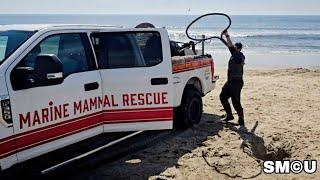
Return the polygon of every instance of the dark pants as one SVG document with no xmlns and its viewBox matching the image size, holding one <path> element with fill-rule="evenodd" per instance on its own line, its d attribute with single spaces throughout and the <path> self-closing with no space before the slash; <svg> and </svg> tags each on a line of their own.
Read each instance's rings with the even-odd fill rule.
<svg viewBox="0 0 320 180">
<path fill-rule="evenodd" d="M 240 100 L 241 92 L 243 85 L 243 80 L 231 80 L 233 81 L 228 81 L 223 87 L 220 96 L 220 100 L 227 114 L 227 116 L 232 116 L 232 112 L 231 107 L 228 101 L 229 98 L 231 98 L 233 106 L 237 112 L 237 113 L 239 116 L 239 117 L 243 118 L 243 108 L 242 108 Z"/>
</svg>

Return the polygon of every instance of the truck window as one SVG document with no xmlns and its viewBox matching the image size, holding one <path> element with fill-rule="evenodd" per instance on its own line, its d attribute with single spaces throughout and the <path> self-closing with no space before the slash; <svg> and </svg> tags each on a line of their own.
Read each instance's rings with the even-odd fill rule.
<svg viewBox="0 0 320 180">
<path fill-rule="evenodd" d="M 96 33 L 92 35 L 92 39 L 95 49 L 96 54 L 98 59 L 100 68 L 106 69 L 123 68 L 144 67 L 153 66 L 162 62 L 162 51 L 160 34 L 155 32 L 149 33 L 122 32 L 121 32 L 115 33 Z"/>
<path fill-rule="evenodd" d="M 86 54 L 85 47 L 82 41 L 80 34 L 61 34 L 57 35 L 51 36 L 44 40 L 39 44 L 30 52 L 26 56 L 23 60 L 25 62 L 25 66 L 34 67 L 34 63 L 36 58 L 39 54 L 53 54 L 57 56 L 61 61 L 63 65 L 63 72 L 64 76 L 74 73 L 79 72 L 85 71 L 89 70 L 88 59 Z"/>
<path fill-rule="evenodd" d="M 153 66 L 154 66 L 161 63 L 162 61 L 162 46 L 160 34 L 155 32 L 150 32 L 152 33 L 136 33 L 137 41 L 143 55 L 145 62 L 148 67 Z"/>
<path fill-rule="evenodd" d="M 63 74 L 65 78 L 69 74 L 86 71 L 90 70 L 94 68 L 92 63 L 93 61 L 92 53 L 85 51 L 91 48 L 86 48 L 89 41 L 85 42 L 86 34 L 58 34 L 56 35 L 50 36 L 46 38 L 42 41 L 29 52 L 16 67 L 29 67 L 34 68 L 35 60 L 38 55 L 43 54 L 53 54 L 57 56 L 61 61 L 63 65 Z M 31 73 L 26 75 L 28 77 L 19 77 L 22 76 L 14 71 L 11 74 L 11 80 L 13 89 L 17 90 L 19 89 L 23 89 L 25 86 L 24 80 L 28 78 L 29 79 L 34 79 L 31 77 L 35 76 Z"/>
<path fill-rule="evenodd" d="M 100 34 L 96 34 L 93 38 L 95 39 L 94 41 L 96 54 L 99 61 L 99 66 L 104 69 L 123 68 L 140 67 L 144 67 L 145 64 L 141 55 L 140 49 L 138 48 L 135 36 L 131 33 L 104 33 Z"/>
<path fill-rule="evenodd" d="M 26 31 L 8 30 L 10 31 L 1 31 L 0 34 L 0 64 L 8 57 L 22 44 L 29 38 L 34 34 L 34 32 Z"/>
</svg>

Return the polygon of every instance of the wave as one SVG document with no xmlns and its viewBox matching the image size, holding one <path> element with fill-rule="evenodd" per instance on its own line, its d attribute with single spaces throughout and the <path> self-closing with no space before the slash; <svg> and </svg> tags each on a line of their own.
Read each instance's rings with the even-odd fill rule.
<svg viewBox="0 0 320 180">
<path fill-rule="evenodd" d="M 253 35 L 235 36 L 236 37 L 250 39 L 284 39 L 288 41 L 290 40 L 288 39 L 295 40 L 307 40 L 318 41 L 320 40 L 320 36 L 319 35 L 315 35 L 299 34 L 260 34 L 258 35 Z"/>
<path fill-rule="evenodd" d="M 320 40 L 320 32 L 312 32 L 308 33 L 304 32 L 289 32 L 285 33 L 281 32 L 269 32 L 259 33 L 255 32 L 251 33 L 250 32 L 242 33 L 236 32 L 231 34 L 232 37 L 241 38 L 292 38 L 296 39 L 313 40 Z M 204 35 L 208 37 L 211 36 L 215 35 L 219 35 L 219 33 L 218 32 L 198 31 L 194 31 L 190 32 L 190 35 L 196 37 L 201 37 L 201 35 Z M 184 31 L 175 31 L 169 30 L 169 36 L 181 38 L 186 37 L 186 35 Z"/>
<path fill-rule="evenodd" d="M 264 54 L 287 55 L 315 55 L 320 56 L 320 52 L 319 51 L 305 50 L 286 50 L 268 49 L 260 49 L 254 48 L 256 49 L 245 49 L 244 52 L 246 54 Z M 213 54 L 213 55 L 217 53 L 229 53 L 227 52 L 229 51 L 224 48 L 214 48 L 216 49 L 210 48 L 212 49 L 207 49 L 207 51 L 209 54 Z"/>
<path fill-rule="evenodd" d="M 308 33 L 308 34 L 300 32 L 295 33 L 287 32 L 289 33 L 277 32 L 249 33 L 239 32 L 235 32 L 230 35 L 235 38 L 234 41 L 243 42 L 245 51 L 259 52 L 268 54 L 269 53 L 276 54 L 280 53 L 289 54 L 320 54 L 320 33 Z M 170 39 L 179 41 L 186 42 L 190 41 L 185 34 L 184 30 L 169 30 L 169 35 Z M 205 41 L 205 49 L 213 51 L 226 51 L 225 47 L 220 41 L 216 40 L 210 41 Z M 199 39 L 203 33 L 207 36 L 212 36 L 213 33 L 207 32 L 201 32 L 194 32 L 190 33 L 191 36 L 195 36 Z"/>
<path fill-rule="evenodd" d="M 272 27 L 268 26 L 269 27 L 262 26 L 264 27 L 250 26 L 239 26 L 235 27 L 231 27 L 232 29 L 241 30 L 250 30 L 275 31 L 308 31 L 312 30 L 315 31 L 319 31 L 320 29 L 320 27 L 316 26 L 308 27 L 282 27 L 276 26 Z M 193 27 L 189 29 L 192 30 L 202 30 L 206 29 L 209 30 L 213 30 L 222 29 L 226 27 L 224 26 L 211 26 L 213 27 L 207 26 L 196 26 L 198 27 Z M 171 29 L 184 29 L 187 27 L 175 26 L 166 26 L 166 28 Z"/>
</svg>

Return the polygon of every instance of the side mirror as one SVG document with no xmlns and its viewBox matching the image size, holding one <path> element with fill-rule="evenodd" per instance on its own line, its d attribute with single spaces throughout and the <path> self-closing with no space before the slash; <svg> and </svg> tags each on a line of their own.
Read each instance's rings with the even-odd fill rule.
<svg viewBox="0 0 320 180">
<path fill-rule="evenodd" d="M 51 85 L 59 84 L 63 82 L 63 67 L 62 63 L 58 57 L 56 55 L 52 54 L 41 54 L 36 57 L 34 67 L 34 72 L 35 82 L 36 86 Z"/>
</svg>

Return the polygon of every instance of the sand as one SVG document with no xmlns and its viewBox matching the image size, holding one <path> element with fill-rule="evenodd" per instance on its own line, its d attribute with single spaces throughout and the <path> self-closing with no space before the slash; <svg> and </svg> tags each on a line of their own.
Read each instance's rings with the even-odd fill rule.
<svg viewBox="0 0 320 180">
<path fill-rule="evenodd" d="M 276 69 L 283 68 L 281 69 L 290 68 L 303 67 L 311 69 L 320 69 L 319 57 L 320 59 L 319 53 L 306 53 L 304 54 L 296 52 L 288 53 L 280 53 L 282 52 L 274 53 L 266 52 L 262 53 L 257 52 L 253 50 L 249 51 L 249 49 L 245 49 L 246 63 L 246 68 L 257 69 Z M 220 52 L 210 52 L 214 55 L 215 63 L 218 67 L 227 66 L 230 55 L 228 51 L 225 50 Z"/>
<path fill-rule="evenodd" d="M 231 125 L 224 125 L 218 122 L 224 114 L 219 99 L 219 94 L 226 77 L 226 69 L 218 69 L 220 79 L 215 90 L 203 97 L 204 105 L 204 113 L 201 123 L 185 131 L 175 132 L 173 137 L 157 142 L 154 146 L 125 157 L 115 162 L 100 167 L 91 173 L 91 177 L 102 179 L 182 179 L 223 179 L 234 178 L 279 179 L 302 179 L 309 178 L 320 179 L 319 169 L 315 174 L 300 174 L 278 175 L 261 173 L 261 163 L 265 160 L 308 160 L 312 159 L 320 161 L 320 70 L 296 69 L 268 70 L 247 69 L 245 75 L 245 82 L 242 95 L 242 101 L 245 112 L 245 128 Z"/>
</svg>

